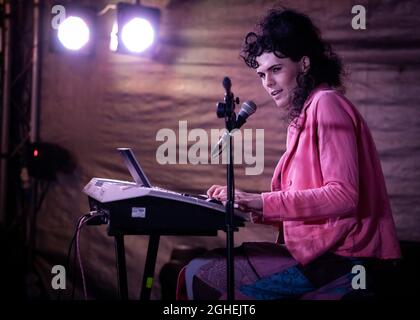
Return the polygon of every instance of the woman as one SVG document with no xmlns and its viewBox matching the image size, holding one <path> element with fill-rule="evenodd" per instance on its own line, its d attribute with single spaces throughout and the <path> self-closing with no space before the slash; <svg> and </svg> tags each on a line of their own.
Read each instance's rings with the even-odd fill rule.
<svg viewBox="0 0 420 320">
<path fill-rule="evenodd" d="M 265 89 L 275 102 L 278 108 L 286 109 L 289 119 L 286 150 L 275 169 L 271 185 L 271 191 L 258 194 L 235 190 L 235 202 L 243 211 L 250 212 L 253 222 L 279 226 L 279 237 L 277 243 L 245 243 L 235 251 L 235 298 L 240 299 L 330 298 L 339 299 L 355 290 L 354 265 L 362 265 L 369 282 L 372 268 L 381 264 L 383 260 L 400 258 L 400 250 L 378 154 L 366 123 L 358 111 L 340 92 L 342 69 L 340 60 L 321 38 L 317 29 L 306 15 L 290 10 L 273 10 L 260 22 L 258 31 L 248 33 L 245 38 L 242 54 L 245 63 L 256 71 Z M 216 250 L 203 257 L 192 261 L 181 274 L 180 281 L 185 277 L 186 293 L 190 299 L 226 299 L 226 265 L 224 251 Z M 207 192 L 208 196 L 226 202 L 226 186 L 213 185 Z M 364 289 L 363 280 L 355 285 Z"/>
</svg>

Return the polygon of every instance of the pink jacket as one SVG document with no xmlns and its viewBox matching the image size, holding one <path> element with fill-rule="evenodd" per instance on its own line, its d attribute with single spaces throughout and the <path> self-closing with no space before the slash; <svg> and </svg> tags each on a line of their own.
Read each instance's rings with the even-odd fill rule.
<svg viewBox="0 0 420 320">
<path fill-rule="evenodd" d="M 295 259 L 301 263 L 306 264 L 327 251 L 343 256 L 364 257 L 375 257 L 387 259 L 400 257 L 400 250 L 379 157 L 373 140 L 367 125 L 358 111 L 344 96 L 324 85 L 315 90 L 307 100 L 297 121 L 297 127 L 289 125 L 287 137 L 287 148 L 276 167 L 271 184 L 271 192 L 263 193 L 263 223 L 283 225 L 283 235 L 286 246 Z"/>
</svg>

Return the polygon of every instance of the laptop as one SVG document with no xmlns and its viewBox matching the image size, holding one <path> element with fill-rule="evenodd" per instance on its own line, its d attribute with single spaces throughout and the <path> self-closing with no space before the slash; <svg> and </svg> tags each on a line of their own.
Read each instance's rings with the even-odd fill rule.
<svg viewBox="0 0 420 320">
<path fill-rule="evenodd" d="M 137 184 L 141 186 L 151 188 L 152 186 L 140 165 L 135 157 L 131 148 L 117 148 L 123 159 L 125 164 L 129 171 L 132 177 L 136 183 Z"/>
</svg>

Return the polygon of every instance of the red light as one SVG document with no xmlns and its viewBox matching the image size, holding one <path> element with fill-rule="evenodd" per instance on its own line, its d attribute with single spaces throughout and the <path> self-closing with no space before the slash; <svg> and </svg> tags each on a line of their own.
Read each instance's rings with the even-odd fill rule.
<svg viewBox="0 0 420 320">
<path fill-rule="evenodd" d="M 36 149 L 35 148 L 33 153 L 34 157 L 37 157 L 38 155 L 38 150 Z"/>
</svg>

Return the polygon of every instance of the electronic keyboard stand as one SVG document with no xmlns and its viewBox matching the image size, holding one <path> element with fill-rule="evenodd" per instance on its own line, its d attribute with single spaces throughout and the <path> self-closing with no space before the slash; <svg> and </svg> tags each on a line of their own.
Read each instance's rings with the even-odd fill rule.
<svg viewBox="0 0 420 320">
<path fill-rule="evenodd" d="M 122 235 L 114 235 L 115 243 L 115 248 L 116 258 L 117 270 L 118 288 L 119 296 L 121 300 L 128 300 L 128 287 L 127 280 L 126 261 L 125 257 L 124 236 Z"/>
</svg>

